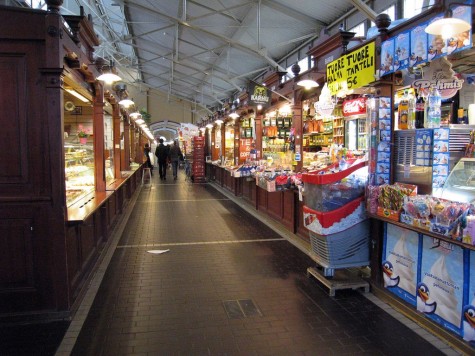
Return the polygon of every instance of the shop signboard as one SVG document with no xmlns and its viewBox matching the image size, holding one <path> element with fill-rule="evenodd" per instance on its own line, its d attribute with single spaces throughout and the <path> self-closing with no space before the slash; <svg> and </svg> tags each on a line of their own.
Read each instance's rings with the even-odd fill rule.
<svg viewBox="0 0 475 356">
<path fill-rule="evenodd" d="M 374 81 L 375 65 L 375 46 L 374 41 L 366 45 L 327 64 L 326 70 L 327 74 L 327 82 L 331 95 L 336 95 L 340 89 L 346 88 L 350 90 L 359 88 Z"/>
<path fill-rule="evenodd" d="M 386 223 L 385 235 L 383 243 L 382 269 L 383 273 L 384 287 L 391 292 L 410 304 L 416 307 L 416 285 L 420 247 L 419 240 L 419 234 L 414 231 L 388 223 Z"/>
<path fill-rule="evenodd" d="M 442 99 L 447 99 L 451 98 L 462 88 L 464 80 L 460 78 L 452 69 L 452 64 L 444 57 L 431 62 L 428 70 L 425 70 L 422 78 L 414 81 L 412 85 L 415 89 L 427 92 L 431 86 L 432 87 L 437 88 Z"/>
<path fill-rule="evenodd" d="M 246 160 L 246 159 L 250 157 L 251 146 L 252 144 L 252 139 L 240 139 L 239 152 L 239 157 L 241 162 Z"/>
<path fill-rule="evenodd" d="M 442 240 L 423 235 L 420 273 L 417 286 L 417 310 L 449 330 L 459 335 L 462 335 L 462 314 L 465 272 L 464 267 L 464 249 L 461 247 Z"/>
<path fill-rule="evenodd" d="M 262 105 L 263 108 L 270 106 L 271 102 L 270 92 L 268 88 L 262 85 L 256 84 L 258 83 L 251 82 L 249 85 L 249 90 L 250 96 L 249 105 L 252 106 Z"/>
<path fill-rule="evenodd" d="M 365 115 L 366 113 L 366 98 L 362 97 L 363 98 L 359 98 L 350 100 L 345 100 L 343 103 L 343 116 L 346 117 L 352 116 Z"/>
</svg>

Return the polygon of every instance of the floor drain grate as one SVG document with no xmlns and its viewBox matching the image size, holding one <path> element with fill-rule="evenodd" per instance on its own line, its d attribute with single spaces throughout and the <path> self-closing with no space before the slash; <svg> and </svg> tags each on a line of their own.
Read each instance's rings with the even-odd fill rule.
<svg viewBox="0 0 475 356">
<path fill-rule="evenodd" d="M 262 316 L 261 312 L 254 302 L 250 299 L 243 299 L 239 300 L 232 300 L 222 301 L 227 314 L 230 319 L 238 319 L 256 316 Z"/>
</svg>

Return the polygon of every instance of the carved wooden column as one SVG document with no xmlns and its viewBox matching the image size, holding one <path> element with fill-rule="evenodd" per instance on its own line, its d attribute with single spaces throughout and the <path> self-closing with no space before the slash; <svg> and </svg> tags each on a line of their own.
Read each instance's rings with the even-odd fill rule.
<svg viewBox="0 0 475 356">
<path fill-rule="evenodd" d="M 96 184 L 96 191 L 101 192 L 107 191 L 106 190 L 105 169 L 104 168 L 105 161 L 104 150 L 105 146 L 104 139 L 105 132 L 104 131 L 104 89 L 102 84 L 96 81 L 95 90 L 95 95 L 93 99 L 93 128 L 94 138 L 93 142 L 94 148 L 94 160 Z"/>
<path fill-rule="evenodd" d="M 123 167 L 123 170 L 130 170 L 130 126 L 128 117 L 124 118 L 124 130 L 123 134 L 124 140 L 123 147 L 121 147 L 121 151 L 124 151 L 121 155 L 121 167 Z"/>
<path fill-rule="evenodd" d="M 122 168 L 121 161 L 120 156 L 121 158 L 120 137 L 120 123 L 121 121 L 119 104 L 114 104 L 112 113 L 113 121 L 113 146 L 114 168 L 114 178 L 121 178 L 121 172 Z"/>
</svg>

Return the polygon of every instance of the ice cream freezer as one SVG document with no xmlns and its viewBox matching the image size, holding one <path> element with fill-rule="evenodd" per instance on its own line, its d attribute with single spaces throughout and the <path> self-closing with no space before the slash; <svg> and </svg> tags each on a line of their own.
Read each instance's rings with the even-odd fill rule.
<svg viewBox="0 0 475 356">
<path fill-rule="evenodd" d="M 304 186 L 304 205 L 303 210 L 305 227 L 309 230 L 311 242 L 311 251 L 310 255 L 323 271 L 323 276 L 330 278 L 334 277 L 336 269 L 365 266 L 369 265 L 369 251 L 370 247 L 369 224 L 366 214 L 364 195 L 368 172 L 367 162 L 360 160 L 348 161 L 346 168 L 335 165 L 316 172 L 303 173 L 302 179 Z"/>
</svg>

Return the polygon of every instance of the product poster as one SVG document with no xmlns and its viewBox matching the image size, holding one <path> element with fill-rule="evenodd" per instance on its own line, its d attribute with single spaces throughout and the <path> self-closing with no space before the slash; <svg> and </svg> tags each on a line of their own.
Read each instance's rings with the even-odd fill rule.
<svg viewBox="0 0 475 356">
<path fill-rule="evenodd" d="M 388 97 L 379 97 L 379 106 L 378 110 L 379 114 L 378 126 L 379 132 L 379 143 L 377 149 L 376 170 L 375 183 L 376 185 L 389 184 L 390 172 L 391 168 L 390 161 L 390 156 L 391 124 L 391 99 Z"/>
<path fill-rule="evenodd" d="M 394 71 L 404 69 L 409 67 L 409 59 L 410 37 L 410 32 L 405 32 L 400 34 L 396 37 L 395 44 Z"/>
<path fill-rule="evenodd" d="M 425 23 L 412 29 L 410 33 L 411 49 L 411 53 L 409 61 L 409 66 L 412 67 L 424 62 L 427 62 L 427 33 L 425 32 L 425 28 L 429 24 Z"/>
<path fill-rule="evenodd" d="M 461 320 L 463 303 L 464 283 L 464 264 L 463 249 L 459 246 L 437 239 L 423 235 L 422 239 L 423 243 L 421 263 L 421 272 L 419 282 L 417 285 L 417 310 L 449 330 L 461 336 Z"/>
<path fill-rule="evenodd" d="M 428 34 L 428 60 L 431 61 L 437 58 L 447 55 L 447 41 L 443 39 L 441 35 L 434 35 Z M 435 16 L 429 23 L 429 24 L 444 17 L 443 13 L 442 15 Z"/>
<path fill-rule="evenodd" d="M 471 47 L 470 44 L 472 43 L 471 36 L 471 30 L 468 30 L 448 39 L 447 46 L 447 54 L 449 54 L 463 50 Z M 461 19 L 467 22 L 467 23 L 472 24 L 472 8 L 469 6 L 458 6 L 453 9 L 453 17 L 456 18 Z"/>
<path fill-rule="evenodd" d="M 432 140 L 433 140 L 432 136 L 433 132 L 431 129 L 416 129 L 416 155 L 415 166 L 431 166 Z"/>
<path fill-rule="evenodd" d="M 468 296 L 464 304 L 462 312 L 462 336 L 465 341 L 470 342 L 471 346 L 475 346 L 475 251 L 469 251 L 469 263 L 467 264 L 469 267 L 469 280 L 467 288 L 468 290 Z"/>
<path fill-rule="evenodd" d="M 382 268 L 383 272 L 384 286 L 390 291 L 407 302 L 415 306 L 416 304 L 416 293 L 419 247 L 419 233 L 391 224 L 386 223 L 386 231 L 384 240 Z"/>
<path fill-rule="evenodd" d="M 433 164 L 433 194 L 438 192 L 436 190 L 443 187 L 448 177 L 449 171 L 449 138 L 450 128 L 439 128 L 434 130 L 434 136 L 433 141 L 434 141 Z"/>
<path fill-rule="evenodd" d="M 392 38 L 391 39 L 384 41 L 381 46 L 381 59 L 380 76 L 383 76 L 394 72 L 394 48 L 395 40 L 396 39 Z"/>
</svg>

